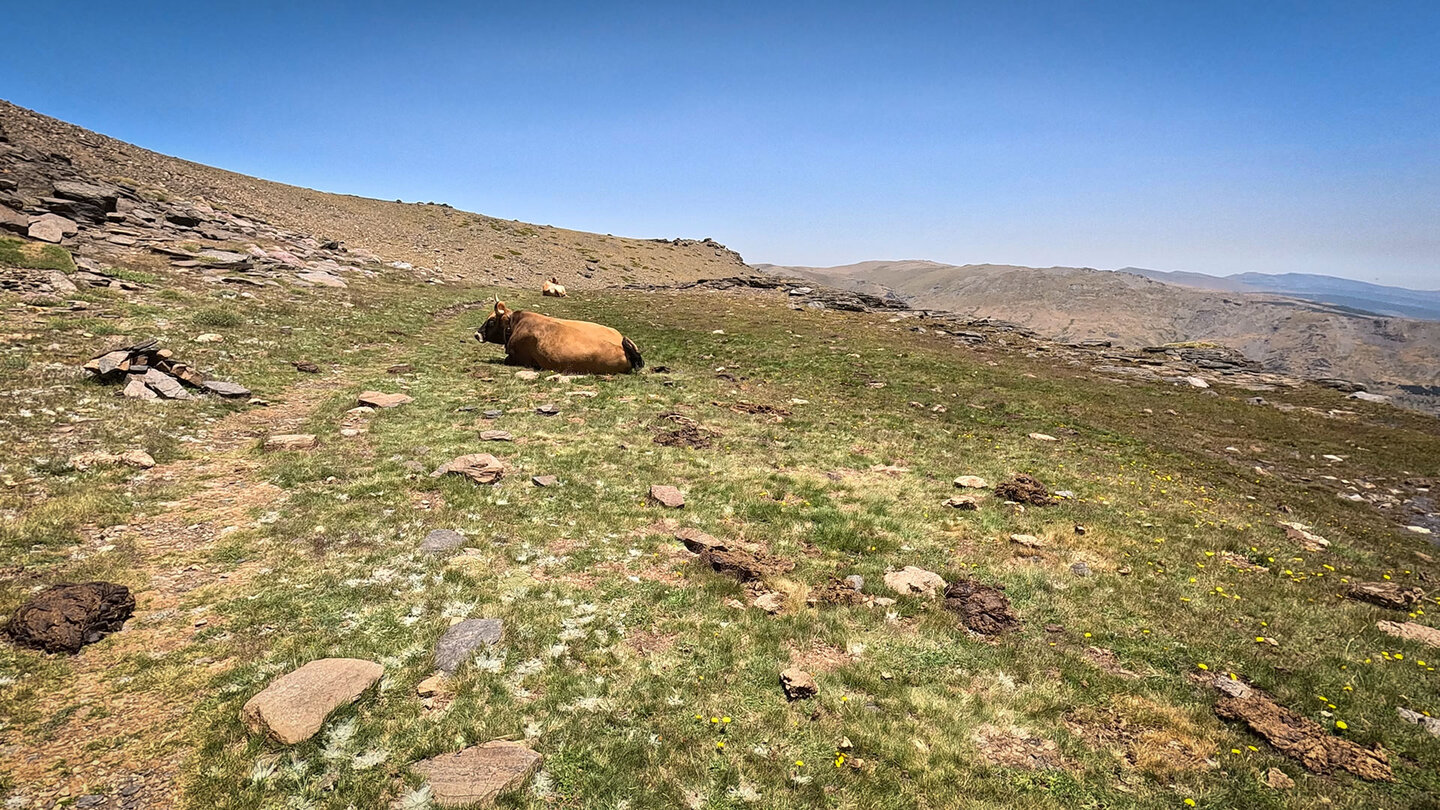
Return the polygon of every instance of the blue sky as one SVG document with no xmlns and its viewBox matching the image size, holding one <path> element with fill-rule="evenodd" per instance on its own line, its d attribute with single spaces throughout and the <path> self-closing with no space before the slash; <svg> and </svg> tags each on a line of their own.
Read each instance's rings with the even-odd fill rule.
<svg viewBox="0 0 1440 810">
<path fill-rule="evenodd" d="M 6 4 L 0 98 L 168 154 L 297 185 L 384 198 L 442 202 L 496 216 L 622 235 L 714 237 L 756 262 L 823 265 L 879 258 L 1233 272 L 1317 272 L 1414 287 L 1440 288 L 1440 2 L 1260 2 L 654 3 L 163 3 L 48 2 Z"/>
</svg>

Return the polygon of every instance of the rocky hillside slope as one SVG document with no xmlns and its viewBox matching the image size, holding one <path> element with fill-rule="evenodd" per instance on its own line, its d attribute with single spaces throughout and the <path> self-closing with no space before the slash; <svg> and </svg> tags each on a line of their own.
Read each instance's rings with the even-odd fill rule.
<svg viewBox="0 0 1440 810">
<path fill-rule="evenodd" d="M 34 164 L 50 163 L 44 174 L 64 173 L 129 189 L 135 198 L 158 201 L 177 199 L 204 204 L 255 223 L 282 223 L 287 230 L 313 236 L 320 242 L 337 241 L 384 259 L 431 271 L 434 277 L 530 286 L 553 274 L 575 288 L 605 286 L 639 280 L 679 281 L 733 274 L 744 265 L 739 255 L 710 240 L 630 239 L 527 224 L 457 210 L 445 205 L 393 202 L 317 191 L 251 177 L 155 153 L 0 101 L 0 160 L 13 165 L 22 157 Z M 44 208 L 50 188 L 20 188 L 20 200 L 10 200 L 11 207 Z"/>
<path fill-rule="evenodd" d="M 829 268 L 758 266 L 762 271 L 881 295 L 892 294 L 918 307 L 1007 320 L 1060 340 L 1104 339 L 1129 347 L 1193 341 L 1210 341 L 1238 350 L 1271 370 L 1312 378 L 1339 377 L 1413 397 L 1426 395 L 1418 389 L 1440 381 L 1440 323 L 1398 318 L 1361 316 L 1340 307 L 1274 295 L 1199 290 L 1156 281 L 1127 273 L 1063 267 L 1039 268 L 987 264 L 956 266 L 924 261 L 872 262 Z"/>
</svg>

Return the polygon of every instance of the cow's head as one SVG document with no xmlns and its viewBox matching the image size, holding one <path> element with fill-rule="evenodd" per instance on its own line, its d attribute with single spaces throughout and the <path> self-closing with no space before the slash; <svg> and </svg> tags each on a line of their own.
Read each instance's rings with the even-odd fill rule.
<svg viewBox="0 0 1440 810">
<path fill-rule="evenodd" d="M 503 302 L 499 301 L 497 296 L 493 313 L 474 334 L 477 341 L 503 345 L 507 342 L 506 337 L 507 330 L 506 323 L 510 315 L 510 311 Z"/>
</svg>

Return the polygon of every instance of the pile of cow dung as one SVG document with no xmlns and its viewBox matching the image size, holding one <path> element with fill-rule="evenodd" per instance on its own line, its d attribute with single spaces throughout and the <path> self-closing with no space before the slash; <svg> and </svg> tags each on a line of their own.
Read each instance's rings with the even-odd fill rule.
<svg viewBox="0 0 1440 810">
<path fill-rule="evenodd" d="M 160 348 L 157 340 L 151 339 L 137 344 L 112 348 L 94 357 L 83 366 L 101 381 L 108 383 L 123 383 L 121 394 L 126 397 L 149 400 L 160 399 L 190 399 L 194 397 L 189 388 L 198 393 L 211 393 L 228 398 L 248 398 L 251 393 L 247 388 L 233 383 L 209 379 L 191 366 L 174 358 L 171 350 Z"/>
</svg>

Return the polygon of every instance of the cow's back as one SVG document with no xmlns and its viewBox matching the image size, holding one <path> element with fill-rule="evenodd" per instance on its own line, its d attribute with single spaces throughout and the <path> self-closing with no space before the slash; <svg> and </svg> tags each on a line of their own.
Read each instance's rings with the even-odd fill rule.
<svg viewBox="0 0 1440 810">
<path fill-rule="evenodd" d="M 530 312 L 516 312 L 506 353 L 519 362 L 553 371 L 584 373 L 626 373 L 632 368 L 622 345 L 623 338 L 618 330 L 595 323 L 554 318 Z"/>
</svg>

